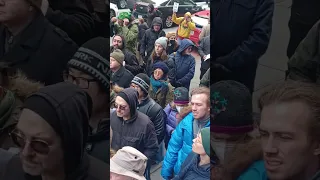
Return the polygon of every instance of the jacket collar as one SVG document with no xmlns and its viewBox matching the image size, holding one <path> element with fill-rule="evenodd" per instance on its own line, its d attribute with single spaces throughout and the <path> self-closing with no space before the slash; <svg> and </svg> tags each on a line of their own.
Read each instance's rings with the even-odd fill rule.
<svg viewBox="0 0 320 180">
<path fill-rule="evenodd" d="M 121 78 L 125 71 L 125 67 L 123 66 L 121 66 L 119 70 L 115 72 L 114 72 L 113 76 L 116 77 Z"/>
<path fill-rule="evenodd" d="M 44 16 L 40 13 L 38 13 L 35 17 L 33 21 L 22 31 L 19 39 L 11 50 L 6 54 L 5 55 L 4 48 L 5 36 L 2 35 L 5 33 L 5 27 L 3 26 L 0 27 L 0 54 L 2 60 L 0 61 L 5 62 L 6 62 L 13 66 L 18 63 L 26 60 L 30 53 L 36 49 L 40 46 L 40 43 L 47 26 L 47 21 Z"/>
</svg>

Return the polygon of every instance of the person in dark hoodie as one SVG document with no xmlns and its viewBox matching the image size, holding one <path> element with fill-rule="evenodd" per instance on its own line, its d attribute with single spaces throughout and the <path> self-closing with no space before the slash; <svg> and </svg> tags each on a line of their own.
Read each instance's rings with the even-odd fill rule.
<svg viewBox="0 0 320 180">
<path fill-rule="evenodd" d="M 106 38 L 98 37 L 90 40 L 81 46 L 72 59 L 68 63 L 68 70 L 65 74 L 65 80 L 75 84 L 88 93 L 92 100 L 93 104 L 92 115 L 89 121 L 90 131 L 88 141 L 86 147 L 87 152 L 94 157 L 108 163 L 111 156 L 104 151 L 110 147 L 109 137 L 110 133 L 109 131 L 110 123 L 109 119 L 110 115 L 108 110 L 110 105 L 110 95 L 109 97 L 110 89 L 110 62 L 105 57 L 109 55 L 108 48 L 108 39 Z M 88 61 L 82 57 L 90 58 L 90 61 Z"/>
<path fill-rule="evenodd" d="M 150 78 L 145 74 L 141 73 L 137 75 L 136 75 L 131 82 L 131 88 L 137 89 L 138 93 L 138 101 L 139 103 L 137 107 L 138 111 L 143 113 L 148 116 L 153 123 L 155 128 L 156 133 L 158 142 L 160 146 L 157 158 L 157 162 L 161 162 L 163 159 L 164 150 L 163 143 L 164 138 L 165 134 L 165 123 L 166 115 L 161 106 L 157 103 L 149 96 L 150 80 Z"/>
<path fill-rule="evenodd" d="M 123 66 L 124 59 L 124 55 L 121 50 L 117 49 L 110 53 L 110 68 L 112 72 L 111 79 L 113 85 L 116 85 L 123 88 L 128 88 L 130 85 L 132 78 L 133 80 L 134 75 Z"/>
<path fill-rule="evenodd" d="M 162 13 L 160 11 L 156 10 L 155 11 L 154 5 L 150 3 L 148 6 L 147 22 L 148 27 L 151 27 L 152 26 L 152 22 L 155 17 L 162 17 Z"/>
<path fill-rule="evenodd" d="M 210 55 L 211 69 L 211 84 L 223 80 L 234 80 L 246 85 L 252 93 L 254 89 L 254 83 L 259 59 L 266 51 L 268 47 L 272 30 L 272 23 L 274 8 L 274 0 L 248 0 L 240 1 L 232 0 L 228 1 L 224 0 L 213 0 L 212 2 L 211 14 L 213 21 L 211 25 L 212 27 L 216 27 L 211 35 L 211 46 L 215 48 Z"/>
<path fill-rule="evenodd" d="M 30 79 L 49 85 L 63 81 L 62 73 L 68 61 L 79 47 L 67 36 L 67 34 L 54 26 L 44 17 L 40 10 L 41 1 L 37 0 L 13 0 L 8 3 L 1 3 L 0 10 L 4 12 L 0 17 L 0 62 L 6 64 L 12 68 L 19 69 Z"/>
<path fill-rule="evenodd" d="M 113 133 L 111 148 L 116 151 L 120 149 L 125 146 L 130 146 L 135 148 L 141 152 L 149 158 L 154 160 L 158 150 L 158 143 L 155 129 L 154 125 L 147 115 L 142 113 L 137 110 L 138 102 L 138 92 L 133 88 L 127 88 L 117 94 L 115 102 L 116 111 L 111 114 L 110 122 Z"/>
<path fill-rule="evenodd" d="M 89 157 L 84 150 L 87 139 L 89 118 L 91 113 L 92 102 L 90 96 L 83 91 L 78 87 L 68 82 L 64 82 L 42 88 L 36 93 L 28 97 L 24 103 L 24 107 L 15 130 L 10 133 L 12 139 L 19 148 L 19 155 L 8 158 L 4 161 L 0 161 L 0 179 L 24 179 L 28 180 L 49 179 L 72 180 L 95 180 L 96 174 L 89 174 L 89 168 L 96 168 Z"/>
<path fill-rule="evenodd" d="M 156 40 L 160 37 L 165 37 L 166 35 L 166 33 L 162 30 L 163 26 L 163 23 L 161 18 L 159 17 L 157 17 L 153 19 L 152 24 L 149 28 L 145 33 L 141 41 L 140 52 L 140 54 L 143 58 L 145 63 L 145 65 L 148 58 L 149 58 L 154 48 L 154 44 Z"/>
<path fill-rule="evenodd" d="M 168 67 L 170 68 L 168 76 L 169 79 L 171 84 L 175 87 L 186 87 L 189 91 L 191 80 L 193 79 L 195 71 L 195 59 L 191 54 L 192 50 L 193 52 L 194 45 L 192 41 L 188 39 L 183 39 L 176 53 L 171 54 L 169 57 L 168 63 Z"/>
<path fill-rule="evenodd" d="M 80 46 L 94 36 L 95 25 L 94 19 L 92 15 L 93 11 L 89 6 L 91 2 L 84 0 L 42 0 L 42 2 L 41 10 L 45 16 L 52 24 L 66 32 L 70 38 L 74 41 Z M 37 0 L 37 1 L 41 1 L 41 0 Z M 29 0 L 27 1 L 33 1 Z"/>
<path fill-rule="evenodd" d="M 193 179 L 202 180 L 209 180 L 210 178 L 210 127 L 206 127 L 208 128 L 203 128 L 196 138 L 193 139 L 192 151 L 188 156 L 184 162 L 181 167 L 181 171 L 180 172 L 173 180 L 195 180 Z"/>
<path fill-rule="evenodd" d="M 123 36 L 119 35 L 115 35 L 113 38 L 112 42 L 112 46 L 110 48 L 110 53 L 112 53 L 115 49 L 119 49 L 123 52 L 124 56 L 124 61 L 126 63 L 122 65 L 127 69 L 134 75 L 140 73 L 140 66 L 136 56 L 130 51 L 126 48 L 125 42 L 125 38 Z"/>
</svg>

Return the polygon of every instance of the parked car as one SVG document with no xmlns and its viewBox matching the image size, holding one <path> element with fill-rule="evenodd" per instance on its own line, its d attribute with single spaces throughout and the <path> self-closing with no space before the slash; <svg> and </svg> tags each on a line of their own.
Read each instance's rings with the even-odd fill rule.
<svg viewBox="0 0 320 180">
<path fill-rule="evenodd" d="M 154 5 L 155 9 L 161 12 L 164 25 L 164 27 L 169 28 L 173 26 L 175 24 L 172 22 L 173 6 L 174 2 L 178 2 L 179 6 L 177 14 L 178 17 L 183 17 L 186 12 L 190 12 L 192 14 L 197 12 L 202 11 L 202 7 L 197 5 L 196 3 L 191 0 L 142 0 L 141 2 L 137 2 L 134 7 L 133 12 L 134 17 L 137 18 L 142 18 L 146 19 L 147 17 L 148 6 L 150 2 Z"/>
<path fill-rule="evenodd" d="M 111 0 L 112 3 L 117 4 L 117 5 L 119 8 L 120 9 L 130 9 L 132 11 L 134 6 L 136 2 L 141 1 L 139 0 Z"/>
<path fill-rule="evenodd" d="M 113 17 L 118 17 L 119 12 L 118 8 L 116 4 L 110 3 L 110 19 Z"/>
<path fill-rule="evenodd" d="M 210 9 L 208 10 L 206 10 L 198 12 L 192 15 L 192 17 L 191 17 L 193 21 L 196 25 L 196 29 L 193 31 L 191 31 L 190 38 L 190 40 L 194 42 L 198 47 L 199 45 L 199 36 L 201 32 L 202 27 L 206 26 L 208 24 L 208 20 L 210 16 Z"/>
</svg>

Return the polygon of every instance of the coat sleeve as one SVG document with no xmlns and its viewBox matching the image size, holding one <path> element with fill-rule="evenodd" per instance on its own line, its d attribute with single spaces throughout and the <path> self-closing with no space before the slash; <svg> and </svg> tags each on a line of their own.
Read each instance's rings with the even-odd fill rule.
<svg viewBox="0 0 320 180">
<path fill-rule="evenodd" d="M 190 57 L 192 58 L 192 60 L 189 67 L 189 72 L 182 78 L 178 80 L 177 81 L 178 84 L 186 84 L 191 83 L 189 82 L 193 79 L 195 72 L 195 61 L 194 57 Z"/>
<path fill-rule="evenodd" d="M 159 147 L 159 145 L 157 139 L 156 132 L 153 123 L 149 123 L 147 126 L 147 131 L 144 138 L 144 145 L 145 145 L 143 154 L 148 157 L 149 160 L 154 160 L 158 151 Z"/>
<path fill-rule="evenodd" d="M 175 61 L 174 63 L 175 59 L 174 54 L 173 54 L 169 56 L 167 63 L 168 69 L 169 67 L 168 78 L 169 80 L 172 85 L 172 82 L 175 83 L 175 73 L 176 75 L 175 68 Z"/>
<path fill-rule="evenodd" d="M 182 147 L 183 143 L 183 131 L 182 127 L 181 127 L 183 123 L 180 123 L 176 128 L 169 142 L 168 147 L 163 163 L 161 174 L 164 179 L 166 179 L 171 178 L 174 172 L 174 167 L 177 161 L 178 157 L 178 153 Z"/>
<path fill-rule="evenodd" d="M 165 130 L 164 129 L 165 126 L 164 123 L 165 122 L 163 109 L 161 108 L 160 107 L 155 117 L 154 118 L 155 120 L 153 121 L 155 128 L 157 136 L 158 143 L 161 143 L 163 141 L 164 137 Z"/>
<path fill-rule="evenodd" d="M 138 26 L 134 24 L 129 30 L 129 28 L 125 26 L 124 28 L 123 26 L 123 33 L 127 42 L 131 42 L 136 40 L 135 39 L 138 37 L 139 29 L 138 31 Z"/>
<path fill-rule="evenodd" d="M 200 81 L 200 85 L 198 86 L 203 87 L 209 87 L 210 81 L 210 67 L 203 76 L 201 80 Z"/>
<path fill-rule="evenodd" d="M 300 44 L 296 50 L 295 54 L 291 58 L 288 63 L 288 74 L 287 78 L 291 80 L 297 80 L 309 82 L 315 82 L 317 78 L 317 69 L 319 61 L 319 56 L 317 56 L 318 52 L 319 45 L 320 21 L 318 21 L 312 28 L 309 32 L 305 38 Z"/>
<path fill-rule="evenodd" d="M 142 40 L 139 42 L 141 43 L 140 50 L 140 56 L 142 54 L 144 57 L 145 55 L 147 40 L 148 40 L 147 37 L 148 29 L 144 34 Z"/>
<path fill-rule="evenodd" d="M 261 0 L 254 17 L 252 24 L 251 32 L 247 40 L 241 43 L 237 48 L 227 55 L 222 57 L 218 57 L 216 61 L 232 71 L 233 70 L 243 66 L 247 64 L 257 63 L 259 59 L 266 51 L 268 47 L 271 34 L 272 30 L 272 21 L 274 9 L 274 0 Z"/>
<path fill-rule="evenodd" d="M 166 117 L 165 121 L 166 125 L 166 131 L 169 136 L 170 134 L 169 133 L 174 129 L 170 126 L 168 124 L 169 119 L 171 110 L 171 106 L 168 104 L 164 109 L 165 114 L 166 112 Z"/>
<path fill-rule="evenodd" d="M 49 7 L 47 12 L 46 17 L 52 24 L 58 27 L 67 33 L 71 39 L 75 41 L 78 45 L 80 45 L 84 43 L 93 37 L 94 31 L 94 20 L 85 3 L 81 0 L 77 0 L 67 5 L 66 4 L 64 8 L 55 10 Z"/>
<path fill-rule="evenodd" d="M 188 22 L 187 24 L 188 26 L 192 31 L 195 30 L 196 26 L 194 22 Z"/>
<path fill-rule="evenodd" d="M 202 40 L 199 45 L 198 52 L 202 60 L 203 58 L 206 54 L 204 53 L 203 49 L 206 48 L 204 42 L 204 40 Z"/>
<path fill-rule="evenodd" d="M 177 18 L 176 13 L 173 13 L 172 17 L 172 21 L 176 24 L 179 25 L 184 18 L 184 17 Z"/>
</svg>

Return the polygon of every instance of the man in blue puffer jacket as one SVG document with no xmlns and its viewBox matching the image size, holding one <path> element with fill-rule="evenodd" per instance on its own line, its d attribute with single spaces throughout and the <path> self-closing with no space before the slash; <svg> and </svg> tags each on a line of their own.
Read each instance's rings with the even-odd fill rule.
<svg viewBox="0 0 320 180">
<path fill-rule="evenodd" d="M 168 61 L 168 65 L 169 69 L 168 78 L 173 86 L 177 88 L 178 87 L 184 87 L 188 89 L 188 91 L 190 87 L 190 83 L 194 76 L 195 72 L 195 59 L 191 54 L 195 46 L 194 45 L 192 41 L 188 39 L 183 39 L 176 53 L 172 53 L 169 57 Z"/>
<path fill-rule="evenodd" d="M 180 172 L 180 168 L 183 163 L 189 154 L 192 150 L 193 139 L 199 134 L 201 129 L 205 127 L 210 127 L 210 90 L 205 87 L 194 88 L 191 94 L 191 98 L 192 112 L 187 115 L 179 124 L 174 131 L 170 140 L 165 158 L 163 164 L 161 174 L 163 178 L 167 180 L 171 179 L 175 176 Z"/>
</svg>

